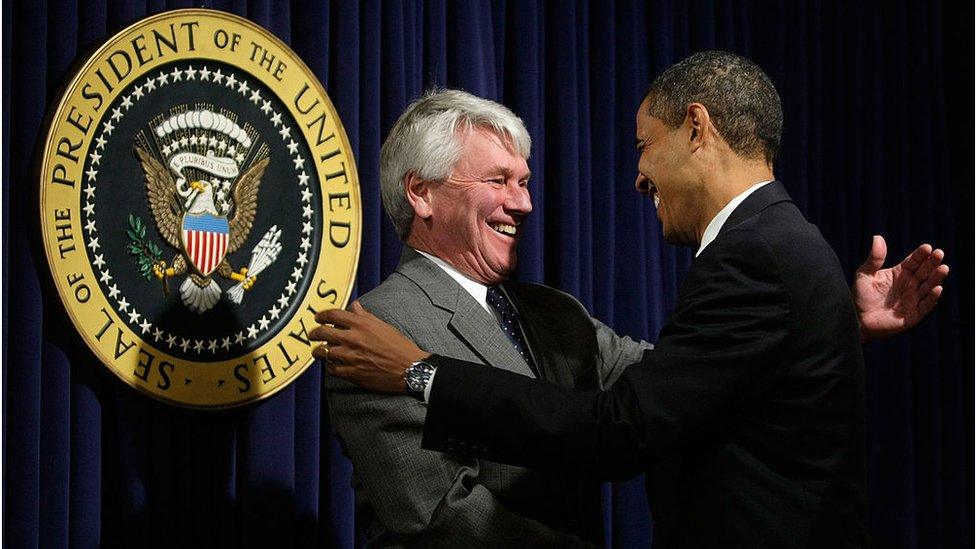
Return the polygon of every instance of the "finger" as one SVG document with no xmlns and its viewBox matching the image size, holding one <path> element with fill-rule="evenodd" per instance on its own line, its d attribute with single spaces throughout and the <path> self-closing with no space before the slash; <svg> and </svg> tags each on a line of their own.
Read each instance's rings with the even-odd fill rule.
<svg viewBox="0 0 976 549">
<path fill-rule="evenodd" d="M 950 271 L 948 265 L 941 265 L 922 281 L 917 290 L 916 295 L 919 300 L 925 299 L 936 286 L 940 286 Z"/>
<path fill-rule="evenodd" d="M 355 300 L 350 306 L 350 310 L 354 313 L 366 316 L 370 318 L 377 318 L 370 311 L 363 307 L 359 300 Z"/>
<path fill-rule="evenodd" d="M 358 325 L 358 315 L 352 312 L 339 309 L 330 309 L 316 313 L 316 321 L 322 324 L 331 324 L 335 326 L 344 328 L 355 327 Z"/>
<path fill-rule="evenodd" d="M 885 241 L 883 237 L 879 235 L 875 235 L 872 240 L 871 248 L 867 257 L 863 264 L 859 267 L 858 271 L 869 275 L 874 273 L 882 268 L 887 253 L 887 249 Z"/>
<path fill-rule="evenodd" d="M 944 253 L 941 249 L 937 249 L 928 255 L 915 272 L 916 280 L 923 281 L 932 274 L 942 262 L 944 258 Z"/>
<path fill-rule="evenodd" d="M 323 325 L 316 328 L 309 333 L 309 337 L 313 340 L 326 342 L 333 347 L 350 344 L 350 340 L 349 331 L 347 330 L 328 325 Z"/>
<path fill-rule="evenodd" d="M 323 344 L 315 347 L 312 352 L 313 357 L 327 362 L 329 361 L 330 350 L 328 344 Z"/>
<path fill-rule="evenodd" d="M 942 286 L 935 286 L 929 293 L 927 297 L 920 302 L 918 309 L 921 317 L 923 317 L 933 310 L 937 303 L 941 295 L 943 289 Z"/>
<path fill-rule="evenodd" d="M 932 246 L 926 243 L 921 245 L 911 253 L 901 262 L 900 266 L 904 269 L 913 274 L 924 262 L 932 252 Z"/>
</svg>

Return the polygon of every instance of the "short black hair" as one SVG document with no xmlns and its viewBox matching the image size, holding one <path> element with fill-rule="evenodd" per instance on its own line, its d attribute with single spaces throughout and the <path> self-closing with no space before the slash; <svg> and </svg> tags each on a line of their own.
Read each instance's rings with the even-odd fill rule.
<svg viewBox="0 0 976 549">
<path fill-rule="evenodd" d="M 705 106 L 717 131 L 737 154 L 750 158 L 762 156 L 770 166 L 775 159 L 779 149 L 783 123 L 782 103 L 774 85 L 758 65 L 743 57 L 723 51 L 707 51 L 694 54 L 667 69 L 653 81 L 646 96 L 649 104 L 649 114 L 660 119 L 672 129 L 684 123 L 688 105 L 697 102 Z"/>
</svg>

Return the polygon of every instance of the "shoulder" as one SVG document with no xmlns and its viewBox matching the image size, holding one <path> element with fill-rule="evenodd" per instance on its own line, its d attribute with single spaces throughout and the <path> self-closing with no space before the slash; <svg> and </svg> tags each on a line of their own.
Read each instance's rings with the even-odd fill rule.
<svg viewBox="0 0 976 549">
<path fill-rule="evenodd" d="M 562 290 L 540 284 L 519 282 L 506 282 L 505 287 L 511 297 L 518 302 L 534 306 L 547 307 L 579 314 L 584 314 L 588 317 L 589 313 L 581 303 L 572 295 Z"/>
<path fill-rule="evenodd" d="M 418 285 L 411 279 L 398 272 L 393 272 L 376 287 L 357 298 L 363 306 L 372 313 L 387 322 L 394 322 L 411 306 L 415 306 L 418 301 L 429 301 Z"/>
</svg>

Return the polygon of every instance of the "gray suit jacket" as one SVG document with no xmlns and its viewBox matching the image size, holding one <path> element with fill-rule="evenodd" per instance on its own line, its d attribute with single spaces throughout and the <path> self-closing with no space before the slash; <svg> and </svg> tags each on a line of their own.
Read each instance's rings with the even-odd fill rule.
<svg viewBox="0 0 976 549">
<path fill-rule="evenodd" d="M 594 481 L 424 450 L 420 447 L 427 406 L 411 397 L 373 394 L 331 377 L 326 379 L 331 420 L 346 453 L 354 465 L 353 482 L 357 501 L 357 519 L 372 546 L 475 547 L 523 546 L 576 546 L 602 542 L 599 489 Z M 410 248 L 405 248 L 396 272 L 360 299 L 367 309 L 393 325 L 427 351 L 487 364 L 530 376 L 534 375 L 498 326 L 497 320 L 439 267 Z M 569 352 L 534 336 L 545 331 L 549 320 L 560 321 L 565 317 L 546 319 L 546 310 L 532 309 L 535 326 L 525 326 L 530 350 L 549 379 L 570 386 L 604 386 L 612 382 L 626 365 L 637 361 L 649 345 L 616 336 L 609 328 L 591 318 L 593 352 L 572 363 L 579 365 L 597 364 L 596 370 L 566 372 L 573 367 L 564 355 Z M 562 301 L 578 305 L 582 319 L 589 317 L 576 301 L 560 292 Z M 532 285 L 519 285 L 519 296 L 532 295 Z M 515 307 L 532 305 L 512 294 Z M 558 292 L 536 286 L 534 292 Z"/>
</svg>

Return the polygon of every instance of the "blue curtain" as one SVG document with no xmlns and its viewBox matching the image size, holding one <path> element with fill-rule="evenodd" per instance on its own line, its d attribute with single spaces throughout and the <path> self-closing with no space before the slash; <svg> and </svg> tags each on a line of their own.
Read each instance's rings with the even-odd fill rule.
<svg viewBox="0 0 976 549">
<path fill-rule="evenodd" d="M 870 532 L 876 547 L 960 546 L 973 544 L 973 346 L 961 340 L 972 335 L 972 81 L 972 5 L 900 0 L 841 2 L 686 1 L 622 2 L 379 2 L 237 0 L 205 4 L 251 18 L 290 44 L 324 83 L 345 124 L 359 165 L 364 212 L 358 291 L 372 288 L 393 269 L 401 246 L 380 208 L 377 151 L 404 105 L 431 85 L 458 87 L 506 103 L 524 118 L 534 139 L 531 187 L 535 210 L 520 248 L 519 278 L 565 288 L 620 332 L 653 340 L 666 319 L 691 252 L 663 244 L 653 209 L 635 194 L 634 113 L 652 76 L 693 51 L 718 48 L 745 54 L 767 70 L 783 96 L 786 123 L 777 173 L 809 219 L 819 225 L 849 273 L 863 260 L 873 233 L 887 235 L 891 257 L 897 261 L 921 240 L 947 248 L 953 272 L 938 310 L 909 335 L 866 347 L 868 376 Z M 33 207 L 38 185 L 30 170 L 44 115 L 75 56 L 143 16 L 192 4 L 154 0 L 5 0 L 3 5 L 4 403 L 4 545 L 9 547 L 184 546 L 357 546 L 349 467 L 331 433 L 318 365 L 277 396 L 247 409 L 218 413 L 187 413 L 150 400 L 113 379 L 77 339 L 48 283 Z M 640 479 L 605 488 L 608 542 L 617 547 L 648 546 L 652 528 Z"/>
</svg>

